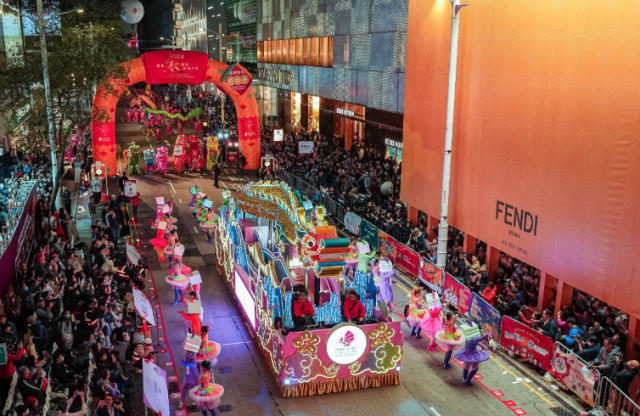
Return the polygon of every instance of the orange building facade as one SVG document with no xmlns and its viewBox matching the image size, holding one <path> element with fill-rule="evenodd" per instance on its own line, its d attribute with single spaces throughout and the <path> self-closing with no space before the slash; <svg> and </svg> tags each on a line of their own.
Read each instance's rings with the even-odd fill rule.
<svg viewBox="0 0 640 416">
<path fill-rule="evenodd" d="M 553 299 L 553 291 L 557 280 L 556 309 L 571 302 L 573 288 L 580 289 L 630 314 L 629 335 L 637 333 L 640 310 L 640 115 L 640 3 L 634 0 L 585 0 L 577 3 L 557 0 L 472 0 L 472 5 L 461 10 L 458 71 L 455 109 L 449 214 L 449 224 L 465 232 L 468 247 L 477 239 L 488 243 L 488 265 L 495 270 L 501 250 L 543 271 L 539 307 L 547 307 Z M 410 213 L 427 212 L 431 223 L 437 223 L 441 196 L 451 19 L 451 6 L 448 0 L 410 0 L 406 74 L 402 200 L 411 206 Z"/>
</svg>

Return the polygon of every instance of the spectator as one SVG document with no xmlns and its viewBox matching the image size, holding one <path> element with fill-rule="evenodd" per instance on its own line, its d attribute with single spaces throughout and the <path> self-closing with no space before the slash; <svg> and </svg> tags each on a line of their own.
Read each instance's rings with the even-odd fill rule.
<svg viewBox="0 0 640 416">
<path fill-rule="evenodd" d="M 99 407 L 96 412 L 96 416 L 124 416 L 124 410 L 122 404 L 119 400 L 114 402 L 114 398 L 112 394 L 106 394 L 105 399 L 101 403 Z"/>
<path fill-rule="evenodd" d="M 365 308 L 360 300 L 359 295 L 353 290 L 349 292 L 349 293 L 343 304 L 343 311 L 345 318 L 347 322 L 355 323 L 360 325 L 364 323 L 365 313 Z"/>
<path fill-rule="evenodd" d="M 487 287 L 484 290 L 482 294 L 483 299 L 492 306 L 494 305 L 494 301 L 496 294 L 496 288 L 494 283 L 493 282 L 489 282 Z"/>
<path fill-rule="evenodd" d="M 583 359 L 588 362 L 595 360 L 602 346 L 599 343 L 599 338 L 595 336 L 590 336 L 586 343 L 580 339 L 578 342 L 578 355 Z"/>
<path fill-rule="evenodd" d="M 590 368 L 598 370 L 601 376 L 609 377 L 612 373 L 616 363 L 616 359 L 619 354 L 619 350 L 618 347 L 614 346 L 613 340 L 611 338 L 607 338 L 604 342 L 604 346 L 601 348 L 596 357 L 590 364 Z"/>
<path fill-rule="evenodd" d="M 555 341 L 556 331 L 556 323 L 551 316 L 553 312 L 549 309 L 545 309 L 542 313 L 541 327 L 539 330 L 542 334 L 551 338 Z"/>
</svg>

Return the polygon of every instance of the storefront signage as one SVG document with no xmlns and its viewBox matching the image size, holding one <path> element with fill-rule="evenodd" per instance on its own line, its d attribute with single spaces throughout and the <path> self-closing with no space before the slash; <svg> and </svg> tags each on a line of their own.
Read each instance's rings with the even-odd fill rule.
<svg viewBox="0 0 640 416">
<path fill-rule="evenodd" d="M 334 363 L 341 365 L 345 365 L 353 363 L 357 361 L 365 354 L 367 347 L 367 337 L 364 331 L 357 326 L 352 324 L 342 324 L 334 328 L 329 334 L 326 340 L 325 346 L 327 355 Z"/>
<path fill-rule="evenodd" d="M 506 203 L 498 200 L 496 206 L 496 220 L 503 216 L 504 223 L 527 233 L 533 232 L 533 236 L 537 235 L 538 216 L 534 215 L 529 212 Z M 510 231 L 510 234 L 519 237 L 518 233 L 514 231 Z"/>
<path fill-rule="evenodd" d="M 391 139 L 385 138 L 385 144 L 391 146 L 401 149 L 403 148 L 403 143 Z"/>
<path fill-rule="evenodd" d="M 273 132 L 273 139 L 275 142 L 279 142 L 283 141 L 283 129 L 274 129 Z"/>
<path fill-rule="evenodd" d="M 283 70 L 268 68 L 258 68 L 258 78 L 264 81 L 288 85 L 294 85 L 295 81 L 295 75 L 294 71 L 288 70 Z"/>
<path fill-rule="evenodd" d="M 313 152 L 314 148 L 314 142 L 312 141 L 300 141 L 299 143 L 298 141 L 299 147 L 299 154 L 309 154 Z"/>
<path fill-rule="evenodd" d="M 340 108 L 337 108 L 336 110 L 338 114 L 344 115 L 350 117 L 355 117 L 355 112 Z"/>
</svg>

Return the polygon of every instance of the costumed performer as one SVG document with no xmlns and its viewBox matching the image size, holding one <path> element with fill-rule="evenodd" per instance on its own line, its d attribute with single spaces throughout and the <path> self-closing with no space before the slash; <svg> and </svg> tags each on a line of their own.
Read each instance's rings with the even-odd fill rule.
<svg viewBox="0 0 640 416">
<path fill-rule="evenodd" d="M 173 287 L 175 294 L 175 299 L 171 306 L 177 305 L 180 301 L 183 294 L 183 288 L 185 288 L 189 285 L 189 281 L 188 277 L 183 274 L 169 274 L 164 280 Z M 173 257 L 177 257 L 175 254 L 175 252 Z"/>
<path fill-rule="evenodd" d="M 198 385 L 199 373 L 196 360 L 197 352 L 199 348 L 191 344 L 193 343 L 192 336 L 188 335 L 184 342 L 185 354 L 184 359 L 181 359 L 181 365 L 185 367 L 186 371 L 181 384 L 180 401 L 178 408 L 183 408 L 189 391 Z"/>
<path fill-rule="evenodd" d="M 177 137 L 177 138 L 174 144 L 173 163 L 174 173 L 182 173 L 185 169 L 185 164 L 188 160 L 186 141 L 185 137 L 181 135 Z"/>
<path fill-rule="evenodd" d="M 213 136 L 206 137 L 206 141 L 207 170 L 212 170 L 214 165 L 218 162 L 218 160 L 220 153 L 218 145 L 218 141 L 217 137 Z"/>
<path fill-rule="evenodd" d="M 443 306 L 437 293 L 433 292 L 426 295 L 425 299 L 426 301 L 427 311 L 423 316 L 423 318 L 418 325 L 417 338 L 420 336 L 420 331 L 424 331 L 431 340 L 427 350 L 432 351 L 436 351 L 436 333 L 443 329 L 443 321 L 441 317 L 441 313 Z"/>
<path fill-rule="evenodd" d="M 221 351 L 221 347 L 219 343 L 212 341 L 208 339 L 209 327 L 208 325 L 204 325 L 201 329 L 200 337 L 202 342 L 200 349 L 197 355 L 197 362 L 205 361 L 209 361 L 212 365 L 216 365 L 218 361 L 217 358 Z"/>
<path fill-rule="evenodd" d="M 203 230 L 205 234 L 208 238 L 207 243 L 214 243 L 212 236 L 212 230 L 214 229 L 219 218 L 219 215 L 215 214 L 213 208 L 207 210 L 208 211 L 204 220 L 200 224 L 200 226 Z"/>
<path fill-rule="evenodd" d="M 164 255 L 162 249 L 167 246 L 167 241 L 165 238 L 165 229 L 167 225 L 164 221 L 160 221 L 156 226 L 157 232 L 156 237 L 150 239 L 150 243 L 154 246 L 154 250 L 155 250 L 158 256 L 158 261 L 164 261 Z"/>
<path fill-rule="evenodd" d="M 358 265 L 357 270 L 362 273 L 367 273 L 367 265 L 375 255 L 375 249 L 372 251 L 367 241 L 362 241 L 357 244 L 358 254 Z"/>
<path fill-rule="evenodd" d="M 393 299 L 393 293 L 391 283 L 391 277 L 397 273 L 392 266 L 394 266 L 392 262 L 384 256 L 380 255 L 380 260 L 376 263 L 372 262 L 372 266 L 374 277 L 374 283 L 378 290 L 378 301 L 385 300 L 388 305 L 392 303 Z"/>
<path fill-rule="evenodd" d="M 188 335 L 190 333 L 194 335 L 201 333 L 202 323 L 203 309 L 201 305 L 199 313 L 190 313 L 182 311 L 179 312 L 185 320 L 185 331 Z M 191 291 L 189 294 L 189 302 L 181 295 L 181 299 L 189 309 L 189 303 L 194 303 L 197 295 L 195 291 Z"/>
<path fill-rule="evenodd" d="M 164 147 L 160 147 L 157 149 L 156 160 L 157 172 L 162 173 L 166 173 L 168 169 L 168 149 Z"/>
<path fill-rule="evenodd" d="M 183 249 L 179 255 L 177 248 L 183 248 L 185 247 L 181 245 L 174 248 L 174 259 L 175 263 L 174 267 L 170 270 L 170 274 L 175 276 L 188 274 L 192 272 L 192 268 L 187 266 L 182 263 L 182 254 L 185 250 Z"/>
<path fill-rule="evenodd" d="M 473 386 L 472 380 L 479 369 L 480 363 L 488 360 L 490 356 L 488 349 L 482 342 L 492 336 L 488 333 L 483 336 L 479 336 L 479 330 L 476 337 L 466 339 L 464 347 L 455 353 L 455 358 L 460 361 L 464 362 L 463 373 L 463 383 L 468 386 Z M 481 346 L 481 351 L 476 347 Z"/>
<path fill-rule="evenodd" d="M 420 334 L 421 329 L 418 326 L 421 320 L 424 318 L 426 309 L 423 306 L 422 296 L 422 292 L 419 286 L 416 286 L 412 291 L 410 297 L 410 301 L 408 309 L 408 314 L 407 319 L 412 327 L 411 336 L 415 335 L 417 339 L 421 339 L 422 337 Z M 416 335 L 416 329 L 418 330 Z"/>
<path fill-rule="evenodd" d="M 347 256 L 346 261 L 345 272 L 345 276 L 349 276 L 347 275 L 350 269 L 355 279 L 355 272 L 357 268 L 358 262 L 358 252 L 357 241 L 353 240 L 350 244 L 350 250 Z"/>
<path fill-rule="evenodd" d="M 444 329 L 435 334 L 436 343 L 446 351 L 443 363 L 443 368 L 448 369 L 452 367 L 449 362 L 454 350 L 456 350 L 464 344 L 464 339 L 456 329 L 457 314 L 456 316 L 451 312 L 447 312 L 445 316 Z"/>
<path fill-rule="evenodd" d="M 201 366 L 203 372 L 198 381 L 199 385 L 188 392 L 190 396 L 196 403 L 197 408 L 202 411 L 204 416 L 207 416 L 207 410 L 210 412 L 211 416 L 216 416 L 215 408 L 217 408 L 220 403 L 220 399 L 224 393 L 224 389 L 221 385 L 215 384 L 211 368 L 211 363 L 207 361 L 202 361 Z"/>
<path fill-rule="evenodd" d="M 172 268 L 173 264 L 173 255 L 176 244 L 178 244 L 176 230 L 172 230 L 169 232 L 169 236 L 167 240 L 167 246 L 163 249 L 163 253 L 167 255 L 169 261 L 169 265 L 168 269 L 170 270 Z"/>
<path fill-rule="evenodd" d="M 143 153 L 145 164 L 145 173 L 148 173 L 150 169 L 152 172 L 156 170 L 156 158 L 155 151 L 150 149 L 143 151 Z"/>
<path fill-rule="evenodd" d="M 192 196 L 192 200 L 188 203 L 186 204 L 191 208 L 195 207 L 197 195 L 200 191 L 198 187 L 196 186 L 195 186 L 190 189 L 190 192 Z"/>
</svg>

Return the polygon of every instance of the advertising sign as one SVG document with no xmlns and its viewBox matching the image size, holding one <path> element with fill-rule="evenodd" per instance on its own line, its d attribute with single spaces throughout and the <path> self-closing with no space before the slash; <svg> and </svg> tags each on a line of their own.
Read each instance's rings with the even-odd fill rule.
<svg viewBox="0 0 640 416">
<path fill-rule="evenodd" d="M 298 141 L 299 149 L 299 154 L 309 154 L 313 152 L 314 148 L 314 142 L 312 141 L 300 141 L 299 143 Z"/>
<path fill-rule="evenodd" d="M 457 309 L 462 313 L 466 315 L 469 309 L 471 294 L 470 289 L 457 281 L 450 274 L 446 274 L 444 282 L 444 288 L 443 297 L 449 304 Z"/>
<path fill-rule="evenodd" d="M 246 69 L 241 66 L 237 64 L 231 64 L 222 76 L 221 80 L 231 87 L 233 91 L 241 95 L 245 93 L 249 88 L 251 84 L 252 80 L 252 76 Z"/>
<path fill-rule="evenodd" d="M 151 326 L 155 326 L 155 319 L 152 306 L 149 301 L 145 294 L 135 287 L 133 287 L 133 291 L 134 303 L 135 309 L 139 316 L 145 319 Z"/>
<path fill-rule="evenodd" d="M 274 142 L 282 142 L 283 140 L 284 135 L 283 133 L 283 129 L 274 129 L 273 132 L 273 138 Z"/>
<path fill-rule="evenodd" d="M 553 358 L 553 363 L 552 367 L 549 371 L 552 375 L 561 381 L 565 386 L 576 394 L 584 401 L 594 407 L 594 387 L 597 377 L 595 370 L 590 370 L 586 364 L 581 361 L 575 354 L 570 354 L 563 352 L 560 346 L 556 345 Z"/>
<path fill-rule="evenodd" d="M 326 340 L 326 353 L 330 360 L 339 365 L 347 365 L 358 361 L 365 353 L 367 349 L 367 337 L 364 331 L 354 324 L 347 324 L 337 325 L 329 334 Z"/>
<path fill-rule="evenodd" d="M 420 257 L 418 253 L 405 246 L 401 244 L 397 244 L 397 257 L 396 264 L 414 277 L 418 277 L 420 264 Z"/>
<path fill-rule="evenodd" d="M 144 395 L 143 400 L 146 406 L 154 410 L 156 413 L 164 415 L 170 415 L 169 396 L 166 372 L 150 360 L 144 359 L 143 362 L 143 389 Z"/>
<path fill-rule="evenodd" d="M 369 222 L 365 220 L 361 220 L 360 231 L 360 237 L 364 240 L 368 242 L 371 247 L 377 248 L 379 244 L 379 229 Z"/>
<path fill-rule="evenodd" d="M 137 188 L 136 181 L 134 180 L 129 180 L 124 182 L 124 188 L 125 196 L 132 198 L 137 196 Z"/>
<path fill-rule="evenodd" d="M 126 254 L 129 261 L 135 265 L 137 265 L 139 260 L 141 260 L 141 256 L 134 246 L 128 243 L 126 243 Z"/>
<path fill-rule="evenodd" d="M 395 263 L 397 256 L 397 241 L 393 238 L 381 230 L 379 230 L 378 237 L 379 244 L 378 251 L 384 255 Z"/>
<path fill-rule="evenodd" d="M 360 235 L 361 217 L 350 211 L 345 214 L 344 220 L 345 228 L 352 233 L 356 235 Z"/>
<path fill-rule="evenodd" d="M 543 369 L 548 371 L 551 366 L 551 355 L 554 348 L 554 343 L 552 339 L 519 322 L 518 322 L 506 316 L 502 318 L 500 344 L 509 351 Z"/>
<path fill-rule="evenodd" d="M 152 51 L 144 53 L 141 57 L 145 68 L 147 83 L 151 85 L 158 84 L 186 84 L 191 85 L 202 84 L 205 79 L 205 74 L 208 61 L 207 54 L 191 51 L 175 50 L 177 51 Z"/>
<path fill-rule="evenodd" d="M 501 316 L 499 312 L 485 301 L 481 296 L 475 293 L 472 293 L 468 314 L 469 318 L 474 322 L 486 333 L 490 333 L 495 341 L 499 343 L 500 337 L 500 330 Z"/>
<path fill-rule="evenodd" d="M 431 262 L 427 260 L 423 257 L 421 257 L 420 262 L 420 280 L 433 290 L 439 292 L 437 293 L 442 293 L 443 288 L 444 284 L 444 271 L 438 268 Z"/>
</svg>

